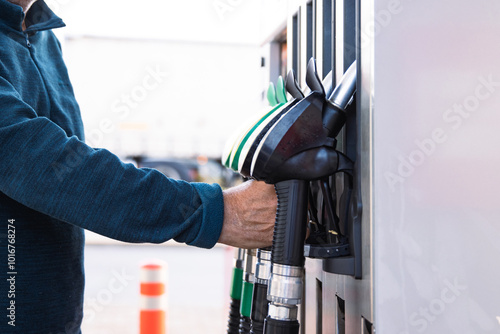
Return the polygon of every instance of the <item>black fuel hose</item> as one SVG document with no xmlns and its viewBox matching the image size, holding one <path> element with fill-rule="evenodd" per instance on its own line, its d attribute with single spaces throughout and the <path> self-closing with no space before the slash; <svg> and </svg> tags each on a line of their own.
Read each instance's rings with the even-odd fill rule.
<svg viewBox="0 0 500 334">
<path fill-rule="evenodd" d="M 268 308 L 267 293 L 268 285 L 261 284 L 259 283 L 255 283 L 254 286 L 253 298 L 251 316 L 251 329 L 250 334 L 263 334 L 264 321 L 266 317 L 268 312 Z"/>
<path fill-rule="evenodd" d="M 298 320 L 289 321 L 275 320 L 268 316 L 266 319 L 265 325 L 264 334 L 298 334 L 300 327 Z"/>
<path fill-rule="evenodd" d="M 242 288 L 243 277 L 243 273 L 244 249 L 237 249 L 235 256 L 235 265 L 233 269 L 232 279 L 230 293 L 230 308 L 227 331 L 227 334 L 239 334 L 240 316 L 240 311 Z"/>
<path fill-rule="evenodd" d="M 267 293 L 269 280 L 271 272 L 271 248 L 257 249 L 257 260 L 255 272 L 255 279 L 252 302 L 251 315 L 251 329 L 250 334 L 263 334 L 264 320 L 268 313 L 268 306 Z"/>
</svg>

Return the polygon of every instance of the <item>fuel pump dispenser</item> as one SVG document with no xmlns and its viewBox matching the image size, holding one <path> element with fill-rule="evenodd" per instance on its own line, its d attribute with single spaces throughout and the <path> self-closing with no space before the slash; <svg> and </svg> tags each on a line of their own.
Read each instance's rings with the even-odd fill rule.
<svg viewBox="0 0 500 334">
<path fill-rule="evenodd" d="M 267 288 L 268 314 L 264 322 L 264 334 L 298 333 L 300 326 L 298 320 L 298 306 L 301 302 L 303 287 L 304 255 L 323 258 L 340 257 L 349 255 L 349 240 L 339 223 L 330 187 L 326 179 L 332 175 L 341 172 L 350 173 L 353 169 L 353 161 L 336 149 L 336 138 L 346 120 L 346 109 L 352 100 L 356 89 L 356 61 L 351 65 L 330 95 L 331 87 L 325 88 L 317 73 L 315 62 L 312 58 L 307 67 L 306 83 L 310 89 L 309 94 L 301 91 L 292 74 L 288 76 L 285 84 L 294 99 L 289 102 L 277 104 L 273 109 L 254 121 L 230 148 L 223 158 L 227 166 L 239 171 L 243 175 L 275 185 L 278 198 L 278 204 L 271 256 L 271 270 Z M 323 194 L 329 225 L 328 231 L 333 237 L 327 238 L 321 243 L 309 244 L 304 248 L 308 218 L 314 217 L 314 208 L 310 200 L 313 190 L 310 186 L 311 181 L 317 181 Z M 258 306 L 260 292 L 254 295 L 254 305 Z M 256 324 L 260 319 L 256 318 Z"/>
<path fill-rule="evenodd" d="M 335 138 L 345 122 L 345 110 L 355 91 L 356 68 L 354 63 L 327 101 L 325 92 L 316 73 L 314 61 L 309 61 L 307 83 L 312 92 L 299 102 L 271 128 L 260 143 L 257 152 L 253 155 L 251 174 L 256 179 L 275 184 L 278 200 L 278 206 L 272 252 L 272 270 L 268 288 L 269 312 L 265 322 L 264 333 L 299 333 L 299 324 L 297 319 L 298 307 L 302 299 L 303 283 L 304 249 L 307 217 L 308 218 L 309 181 L 321 179 L 338 172 L 352 170 L 353 164 L 346 156 L 335 150 Z M 348 255 L 341 251 L 346 249 L 339 226 L 334 224 L 334 231 L 339 237 L 337 241 L 339 245 L 337 255 Z"/>
</svg>

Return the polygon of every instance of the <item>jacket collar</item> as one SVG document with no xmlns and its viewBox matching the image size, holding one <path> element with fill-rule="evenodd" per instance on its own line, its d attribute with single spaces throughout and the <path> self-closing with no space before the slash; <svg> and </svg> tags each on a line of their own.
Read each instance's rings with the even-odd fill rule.
<svg viewBox="0 0 500 334">
<path fill-rule="evenodd" d="M 64 22 L 57 16 L 50 9 L 43 0 L 38 0 L 32 5 L 27 14 L 25 22 L 26 24 L 26 33 L 34 33 L 38 31 L 53 29 L 65 26 Z M 25 14 L 20 6 L 12 4 L 6 0 L 0 0 L 0 23 L 3 23 L 17 30 L 22 31 L 22 22 L 25 18 Z"/>
</svg>

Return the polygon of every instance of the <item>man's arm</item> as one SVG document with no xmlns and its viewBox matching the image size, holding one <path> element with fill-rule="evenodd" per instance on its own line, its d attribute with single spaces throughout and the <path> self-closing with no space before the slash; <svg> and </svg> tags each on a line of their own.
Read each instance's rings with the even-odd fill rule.
<svg viewBox="0 0 500 334">
<path fill-rule="evenodd" d="M 125 164 L 107 150 L 90 148 L 75 137 L 68 137 L 60 127 L 45 117 L 38 117 L 35 111 L 21 100 L 20 96 L 8 81 L 0 77 L 0 164 L 0 191 L 25 206 L 60 220 L 118 240 L 130 242 L 150 242 L 159 243 L 173 238 L 178 241 L 201 247 L 211 248 L 217 241 L 241 247 L 270 244 L 275 208 L 275 202 L 267 202 L 267 214 L 262 214 L 262 219 L 270 219 L 259 234 L 254 214 L 257 199 L 261 200 L 261 188 L 250 184 L 229 192 L 223 197 L 220 186 L 171 180 L 157 171 L 149 169 L 138 169 L 130 164 Z M 221 237 L 222 223 L 225 215 L 224 232 Z"/>
</svg>

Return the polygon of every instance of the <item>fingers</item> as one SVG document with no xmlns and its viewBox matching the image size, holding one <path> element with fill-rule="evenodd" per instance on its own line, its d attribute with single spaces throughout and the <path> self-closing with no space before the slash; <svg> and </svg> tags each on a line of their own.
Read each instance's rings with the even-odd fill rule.
<svg viewBox="0 0 500 334">
<path fill-rule="evenodd" d="M 239 186 L 224 191 L 224 219 L 223 226 L 219 242 L 229 245 L 241 248 L 252 248 L 267 247 L 272 244 L 272 240 L 277 203 L 277 199 L 273 186 L 262 182 L 252 181 L 248 181 Z"/>
</svg>

